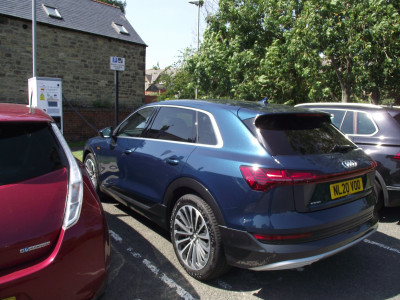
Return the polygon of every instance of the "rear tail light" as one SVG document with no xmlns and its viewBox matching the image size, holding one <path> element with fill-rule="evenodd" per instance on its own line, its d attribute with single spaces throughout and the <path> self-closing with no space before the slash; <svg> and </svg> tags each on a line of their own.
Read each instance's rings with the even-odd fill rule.
<svg viewBox="0 0 400 300">
<path fill-rule="evenodd" d="M 391 158 L 394 160 L 396 160 L 400 161 L 400 152 Z"/>
<path fill-rule="evenodd" d="M 285 170 L 267 169 L 251 166 L 241 166 L 240 169 L 242 174 L 246 181 L 253 190 L 261 191 L 265 191 L 273 186 L 281 184 L 292 184 L 296 182 L 307 182 L 315 180 L 318 176 L 317 174 L 309 171 L 291 171 Z"/>
<path fill-rule="evenodd" d="M 286 185 L 306 183 L 317 182 L 327 182 L 333 180 L 340 180 L 357 176 L 363 175 L 370 172 L 376 168 L 377 164 L 375 161 L 371 160 L 369 166 L 362 169 L 357 169 L 352 171 L 332 174 L 323 174 L 316 171 L 290 170 L 268 169 L 255 166 L 241 166 L 240 169 L 243 177 L 250 187 L 252 189 L 258 191 L 267 191 L 273 187 L 279 185 Z M 399 154 L 399 161 L 400 159 L 400 152 Z"/>
<path fill-rule="evenodd" d="M 67 157 L 69 165 L 69 172 L 68 191 L 65 212 L 63 224 L 63 229 L 67 229 L 74 225 L 78 221 L 80 214 L 82 205 L 83 197 L 83 181 L 80 169 L 64 138 L 56 125 L 52 124 L 53 131 L 54 131 Z"/>
</svg>

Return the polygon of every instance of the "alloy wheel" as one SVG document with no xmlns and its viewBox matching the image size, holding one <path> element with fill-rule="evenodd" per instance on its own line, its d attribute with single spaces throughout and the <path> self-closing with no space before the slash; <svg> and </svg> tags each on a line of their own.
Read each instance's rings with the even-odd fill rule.
<svg viewBox="0 0 400 300">
<path fill-rule="evenodd" d="M 178 254 L 187 267 L 193 270 L 199 270 L 205 267 L 209 259 L 211 246 L 210 245 L 211 242 L 208 228 L 204 218 L 198 209 L 190 205 L 187 205 L 180 207 L 174 220 L 173 229 L 174 241 Z"/>
</svg>

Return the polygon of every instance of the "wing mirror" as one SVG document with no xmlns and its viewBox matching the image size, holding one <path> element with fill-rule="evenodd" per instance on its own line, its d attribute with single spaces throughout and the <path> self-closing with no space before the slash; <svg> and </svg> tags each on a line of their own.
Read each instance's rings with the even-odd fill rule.
<svg viewBox="0 0 400 300">
<path fill-rule="evenodd" d="M 98 135 L 102 137 L 103 138 L 109 138 L 113 136 L 113 127 L 106 127 L 106 128 L 99 130 Z"/>
</svg>

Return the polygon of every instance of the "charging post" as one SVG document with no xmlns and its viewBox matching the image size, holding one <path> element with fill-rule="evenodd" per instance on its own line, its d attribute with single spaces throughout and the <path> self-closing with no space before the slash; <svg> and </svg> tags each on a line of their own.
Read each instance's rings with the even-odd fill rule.
<svg viewBox="0 0 400 300">
<path fill-rule="evenodd" d="M 62 133 L 63 131 L 63 116 L 62 93 L 62 82 L 60 78 L 34 77 L 28 79 L 28 93 L 29 105 L 34 108 L 37 107 L 43 110 L 52 117 Z"/>
</svg>

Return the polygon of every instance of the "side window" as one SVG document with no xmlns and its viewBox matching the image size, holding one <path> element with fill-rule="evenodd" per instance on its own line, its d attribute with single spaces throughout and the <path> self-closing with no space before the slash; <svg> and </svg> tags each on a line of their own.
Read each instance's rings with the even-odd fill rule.
<svg viewBox="0 0 400 300">
<path fill-rule="evenodd" d="M 142 133 L 148 124 L 149 119 L 153 112 L 155 108 L 153 107 L 148 107 L 138 111 L 132 115 L 126 120 L 124 122 L 118 131 L 117 135 L 123 137 L 125 136 L 130 137 L 137 137 L 141 136 Z"/>
<path fill-rule="evenodd" d="M 345 111 L 343 110 L 334 110 L 324 109 L 323 111 L 327 112 L 327 113 L 331 114 L 331 120 L 334 125 L 338 128 L 340 128 L 341 125 L 344 117 L 345 115 Z"/>
<path fill-rule="evenodd" d="M 352 111 L 347 111 L 344 118 L 342 125 L 340 129 L 343 133 L 348 134 L 354 134 L 354 112 Z"/>
<path fill-rule="evenodd" d="M 215 145 L 217 144 L 217 140 L 215 134 L 210 118 L 207 114 L 200 112 L 198 112 L 198 143 L 201 144 L 211 145 Z"/>
<path fill-rule="evenodd" d="M 183 142 L 195 142 L 195 126 L 196 112 L 193 110 L 180 108 L 170 107 L 162 107 L 158 113 L 151 127 L 146 136 L 150 138 L 168 140 Z"/>
<path fill-rule="evenodd" d="M 377 130 L 377 129 L 372 119 L 368 113 L 362 112 L 357 112 L 357 129 L 356 133 L 359 134 L 364 134 L 366 135 L 375 133 Z"/>
</svg>

